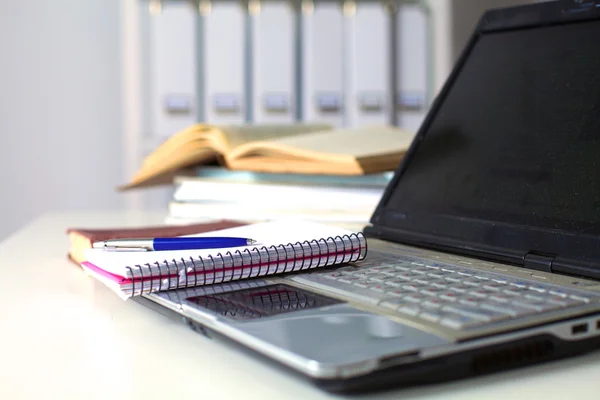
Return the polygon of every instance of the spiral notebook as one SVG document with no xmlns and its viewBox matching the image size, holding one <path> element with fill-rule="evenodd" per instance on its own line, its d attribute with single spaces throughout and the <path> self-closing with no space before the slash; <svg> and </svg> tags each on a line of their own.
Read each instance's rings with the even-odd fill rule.
<svg viewBox="0 0 600 400">
<path fill-rule="evenodd" d="M 103 283 L 125 299 L 137 295 L 180 288 L 201 286 L 276 274 L 296 272 L 321 267 L 359 261 L 366 257 L 367 249 L 366 237 L 360 232 L 354 232 L 327 225 L 303 221 L 278 221 L 260 223 L 210 232 L 192 236 L 234 236 L 247 237 L 257 240 L 256 244 L 240 247 L 202 250 L 158 251 L 141 252 L 133 251 L 108 251 L 100 249 L 87 249 L 84 254 L 85 261 L 80 264 L 89 274 Z"/>
</svg>

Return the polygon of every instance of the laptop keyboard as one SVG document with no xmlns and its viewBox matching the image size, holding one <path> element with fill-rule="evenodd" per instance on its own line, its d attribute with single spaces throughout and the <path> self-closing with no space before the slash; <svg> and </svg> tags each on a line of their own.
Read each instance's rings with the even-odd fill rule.
<svg viewBox="0 0 600 400">
<path fill-rule="evenodd" d="M 373 266 L 351 266 L 294 277 L 293 279 L 301 283 L 323 285 L 350 298 L 369 303 L 405 315 L 415 317 L 456 330 L 479 328 L 485 325 L 578 306 L 599 301 L 597 295 L 505 275 L 485 272 L 460 266 L 419 261 L 401 261 Z"/>
</svg>

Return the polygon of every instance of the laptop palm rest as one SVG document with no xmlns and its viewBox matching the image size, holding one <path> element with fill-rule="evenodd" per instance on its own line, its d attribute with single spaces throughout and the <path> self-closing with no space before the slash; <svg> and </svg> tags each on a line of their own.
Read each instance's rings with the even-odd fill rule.
<svg viewBox="0 0 600 400">
<path fill-rule="evenodd" d="M 337 377 L 356 372 L 357 368 L 362 370 L 377 369 L 379 358 L 388 358 L 392 355 L 404 355 L 415 354 L 424 349 L 449 343 L 446 339 L 404 324 L 393 321 L 383 316 L 360 310 L 343 302 L 283 284 L 278 284 L 247 290 L 186 298 L 182 305 L 184 313 L 213 329 L 253 349 L 313 375 L 321 377 Z"/>
</svg>

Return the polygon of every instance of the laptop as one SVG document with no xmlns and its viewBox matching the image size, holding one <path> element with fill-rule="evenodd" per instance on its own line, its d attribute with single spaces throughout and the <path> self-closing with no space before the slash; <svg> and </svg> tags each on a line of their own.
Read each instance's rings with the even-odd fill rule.
<svg viewBox="0 0 600 400">
<path fill-rule="evenodd" d="M 192 328 L 211 337 L 227 340 L 332 392 L 354 392 L 463 378 L 549 361 L 592 351 L 600 347 L 600 74 L 600 49 L 595 38 L 600 30 L 600 1 L 558 1 L 486 11 L 437 98 L 364 231 L 368 239 L 368 256 L 359 263 L 283 275 L 144 295 L 143 300 L 182 318 Z"/>
</svg>

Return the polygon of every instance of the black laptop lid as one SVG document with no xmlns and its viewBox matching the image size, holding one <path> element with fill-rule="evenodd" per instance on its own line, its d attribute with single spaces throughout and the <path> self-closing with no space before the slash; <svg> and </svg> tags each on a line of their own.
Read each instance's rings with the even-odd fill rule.
<svg viewBox="0 0 600 400">
<path fill-rule="evenodd" d="M 372 219 L 374 231 L 386 238 L 470 253 L 545 270 L 600 277 L 600 41 L 600 3 L 571 1 L 549 3 L 487 12 L 452 74 L 433 106 L 409 152 L 397 171 Z"/>
</svg>

